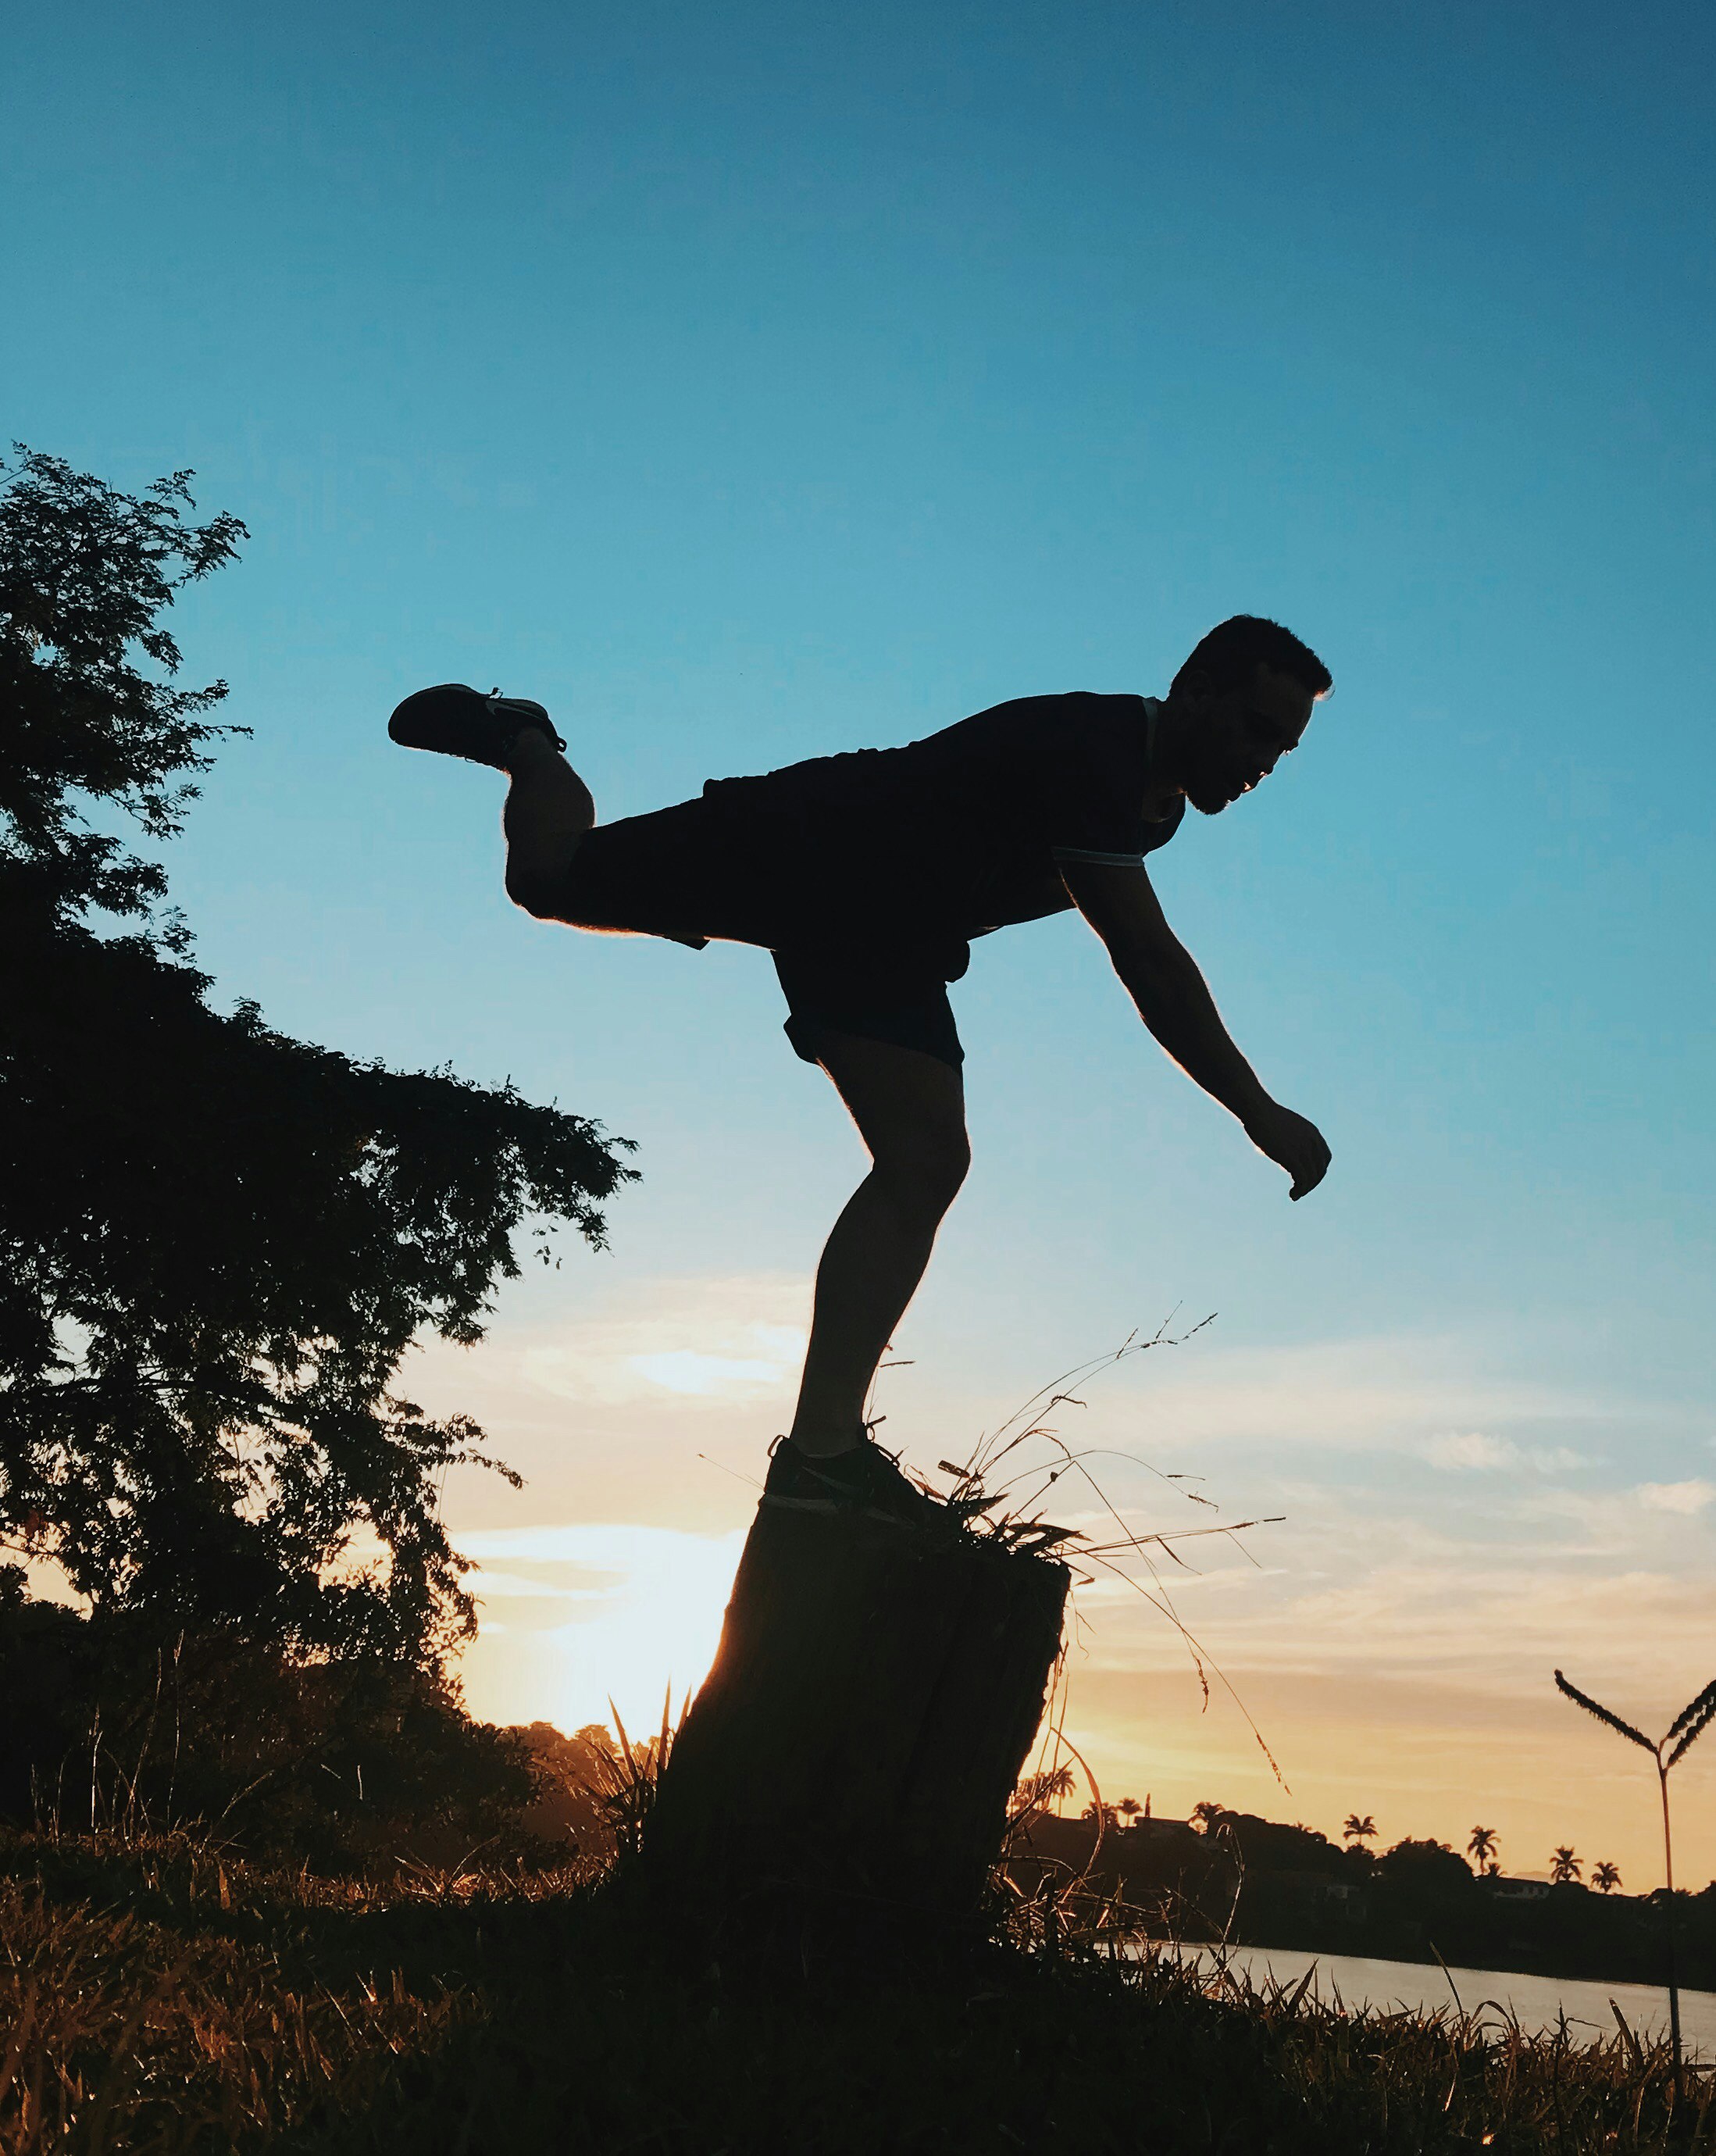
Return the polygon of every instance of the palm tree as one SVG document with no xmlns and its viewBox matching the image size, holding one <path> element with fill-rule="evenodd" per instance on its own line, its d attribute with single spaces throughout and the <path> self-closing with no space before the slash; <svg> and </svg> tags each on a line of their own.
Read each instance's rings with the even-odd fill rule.
<svg viewBox="0 0 1716 2156">
<path fill-rule="evenodd" d="M 1024 1777 L 1017 1786 L 1010 1811 L 1010 1818 L 1015 1824 L 1060 1803 L 1073 1789 L 1075 1777 L 1072 1765 L 1064 1763 L 1053 1769 Z"/>
<path fill-rule="evenodd" d="M 1481 1875 L 1486 1866 L 1493 1867 L 1498 1841 L 1497 1830 L 1474 1825 L 1468 1841 L 1467 1852 L 1476 1869 Z"/>
<path fill-rule="evenodd" d="M 1716 1680 L 1709 1683 L 1678 1716 L 1662 1739 L 1653 1743 L 1642 1732 L 1574 1686 L 1558 1669 L 1554 1675 L 1558 1689 L 1589 1712 L 1652 1754 L 1658 1775 L 1664 1835 L 1668 1989 L 1670 1996 L 1670 2027 L 1677 2102 L 1683 2097 L 1684 2087 L 1675 1936 L 1676 1927 L 1667 1778 L 1669 1772 L 1716 1717 Z"/>
<path fill-rule="evenodd" d="M 1608 1894 L 1622 1883 L 1620 1869 L 1613 1863 L 1605 1860 L 1596 1866 L 1593 1871 L 1591 1883 L 1601 1893 Z"/>
<path fill-rule="evenodd" d="M 1130 1825 L 1142 1813 L 1144 1809 L 1136 1799 L 1129 1796 L 1121 1799 L 1114 1808 L 1125 1824 Z"/>
<path fill-rule="evenodd" d="M 1190 1819 L 1207 1833 L 1227 1809 L 1214 1800 L 1202 1800 L 1194 1805 L 1190 1815 Z"/>
<path fill-rule="evenodd" d="M 1343 1839 L 1350 1844 L 1356 1842 L 1362 1846 L 1364 1843 L 1377 1835 L 1378 1830 L 1373 1817 L 1367 1814 L 1362 1816 L 1354 1813 L 1349 1815 L 1342 1829 Z"/>
<path fill-rule="evenodd" d="M 1554 1851 L 1550 1870 L 1551 1883 L 1567 1884 L 1579 1882 L 1581 1871 L 1581 1861 L 1570 1845 L 1560 1845 Z"/>
</svg>

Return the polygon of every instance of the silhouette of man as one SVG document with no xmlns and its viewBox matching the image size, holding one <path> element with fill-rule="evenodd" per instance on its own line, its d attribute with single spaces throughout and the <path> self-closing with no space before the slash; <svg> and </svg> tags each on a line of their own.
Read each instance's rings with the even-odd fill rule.
<svg viewBox="0 0 1716 2156">
<path fill-rule="evenodd" d="M 960 1047 L 946 988 L 966 971 L 972 937 L 1075 907 L 1102 939 L 1145 1025 L 1171 1059 L 1237 1119 L 1257 1148 L 1288 1173 L 1294 1200 L 1316 1188 L 1330 1158 L 1319 1130 L 1268 1094 L 1226 1029 L 1197 966 L 1167 925 L 1145 860 L 1175 835 L 1187 803 L 1212 816 L 1256 787 L 1298 743 L 1332 678 L 1316 654 L 1278 624 L 1239 615 L 1206 634 L 1175 676 L 1166 699 L 1076 693 L 1007 701 L 906 747 L 818 757 L 762 777 L 711 781 L 697 800 L 604 825 L 541 705 L 450 684 L 412 695 L 393 713 L 388 731 L 402 745 L 460 757 L 508 773 L 506 891 L 531 916 L 600 932 L 658 935 L 701 948 L 710 939 L 752 943 L 771 952 L 790 1013 L 785 1029 L 797 1055 L 826 1070 L 856 1124 L 873 1163 L 830 1233 L 817 1274 L 812 1326 L 791 1432 L 773 1447 L 765 1501 L 809 1510 L 854 1509 L 913 1526 L 946 1512 L 917 1491 L 863 1424 L 863 1402 L 881 1356 L 923 1276 L 937 1231 L 969 1168 Z"/>
</svg>

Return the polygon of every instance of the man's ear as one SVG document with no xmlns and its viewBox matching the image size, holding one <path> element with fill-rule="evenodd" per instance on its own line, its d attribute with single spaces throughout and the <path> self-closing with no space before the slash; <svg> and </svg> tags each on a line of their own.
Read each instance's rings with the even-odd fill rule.
<svg viewBox="0 0 1716 2156">
<path fill-rule="evenodd" d="M 1199 668 L 1181 675 L 1175 685 L 1174 698 L 1192 711 L 1202 710 L 1211 701 L 1216 692 L 1212 678 L 1206 670 Z"/>
</svg>

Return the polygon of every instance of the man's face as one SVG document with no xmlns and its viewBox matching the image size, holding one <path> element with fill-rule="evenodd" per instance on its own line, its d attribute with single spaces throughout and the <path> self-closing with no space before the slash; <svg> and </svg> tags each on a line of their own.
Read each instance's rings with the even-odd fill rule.
<svg viewBox="0 0 1716 2156">
<path fill-rule="evenodd" d="M 1194 676 L 1173 700 L 1184 714 L 1178 777 L 1190 803 L 1204 814 L 1216 815 L 1271 773 L 1280 757 L 1297 746 L 1309 722 L 1314 701 L 1310 691 L 1291 676 L 1258 664 L 1249 684 L 1217 693 L 1206 677 Z"/>
</svg>

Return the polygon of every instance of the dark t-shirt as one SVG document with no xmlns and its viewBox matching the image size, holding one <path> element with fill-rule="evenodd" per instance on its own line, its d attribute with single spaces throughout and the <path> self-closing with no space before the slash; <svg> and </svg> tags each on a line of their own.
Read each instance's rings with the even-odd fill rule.
<svg viewBox="0 0 1716 2156">
<path fill-rule="evenodd" d="M 1185 811 L 1182 800 L 1160 822 L 1144 814 L 1155 705 L 1139 696 L 1073 693 L 1007 701 L 908 746 L 812 759 L 761 777 L 709 782 L 699 800 L 593 829 L 582 842 L 573 870 L 573 918 L 592 926 L 630 927 L 687 941 L 735 940 L 772 948 L 893 954 L 955 979 L 966 970 L 970 937 L 1069 907 L 1058 864 L 1069 859 L 1134 864 L 1171 839 Z"/>
</svg>

